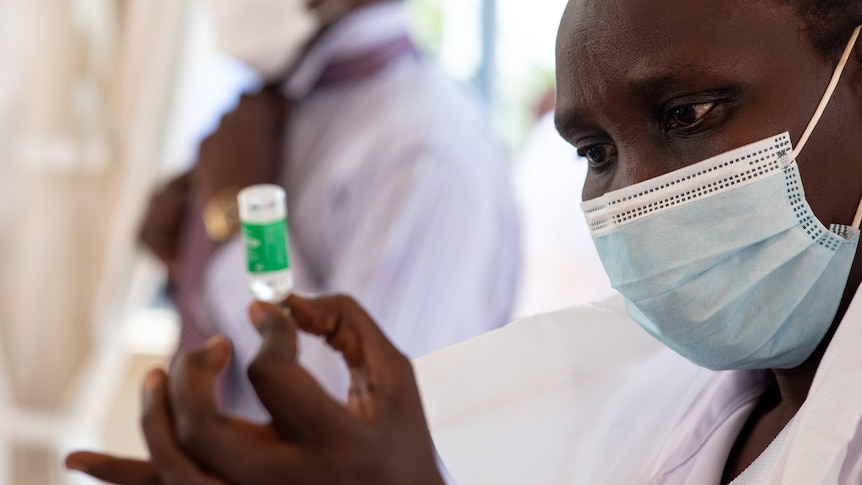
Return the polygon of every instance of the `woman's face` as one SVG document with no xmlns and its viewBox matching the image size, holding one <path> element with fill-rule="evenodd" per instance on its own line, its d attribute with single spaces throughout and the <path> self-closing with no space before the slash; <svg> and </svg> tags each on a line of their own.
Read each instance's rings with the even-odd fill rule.
<svg viewBox="0 0 862 485">
<path fill-rule="evenodd" d="M 815 51 L 793 9 L 774 1 L 678 0 L 570 0 L 561 26 L 557 48 L 558 74 L 557 125 L 562 135 L 590 160 L 590 170 L 583 192 L 585 200 L 668 172 L 758 140 L 787 131 L 796 144 L 826 88 L 835 66 Z M 853 56 L 834 97 L 798 161 L 809 204 L 824 224 L 851 222 L 862 194 L 862 119 L 860 55 Z"/>
</svg>

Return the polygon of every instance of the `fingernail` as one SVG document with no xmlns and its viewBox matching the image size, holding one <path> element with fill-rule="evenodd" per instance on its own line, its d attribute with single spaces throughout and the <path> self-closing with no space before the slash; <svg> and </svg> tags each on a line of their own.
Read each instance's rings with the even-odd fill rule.
<svg viewBox="0 0 862 485">
<path fill-rule="evenodd" d="M 229 340 L 225 337 L 221 335 L 217 335 L 210 338 L 205 344 L 206 350 L 211 351 L 223 346 L 230 345 Z"/>
<path fill-rule="evenodd" d="M 249 310 L 249 314 L 255 327 L 259 333 L 265 333 L 284 318 L 290 315 L 290 311 L 285 302 L 274 305 L 268 303 L 254 302 Z"/>
<path fill-rule="evenodd" d="M 159 384 L 161 380 L 161 375 L 156 371 L 149 371 L 145 377 L 143 385 L 143 392 L 152 392 Z"/>
<path fill-rule="evenodd" d="M 223 336 L 218 335 L 209 339 L 205 345 L 207 363 L 212 369 L 219 370 L 224 367 L 231 354 L 232 350 L 230 341 Z"/>
<path fill-rule="evenodd" d="M 286 316 L 291 314 L 291 307 L 289 303 L 289 301 L 290 295 L 286 298 L 280 302 L 279 302 L 277 306 L 282 312 Z"/>
<path fill-rule="evenodd" d="M 251 304 L 249 310 L 249 314 L 253 324 L 258 327 L 262 321 L 265 317 L 267 313 L 265 309 L 264 304 L 260 302 L 255 302 Z"/>
<path fill-rule="evenodd" d="M 142 393 L 143 409 L 149 409 L 152 402 L 154 390 L 162 383 L 163 375 L 159 370 L 150 370 L 145 377 L 142 386 Z"/>
<path fill-rule="evenodd" d="M 70 470 L 83 472 L 86 473 L 88 472 L 89 468 L 88 464 L 83 462 L 79 457 L 73 454 L 66 457 L 65 462 L 65 467 Z"/>
</svg>

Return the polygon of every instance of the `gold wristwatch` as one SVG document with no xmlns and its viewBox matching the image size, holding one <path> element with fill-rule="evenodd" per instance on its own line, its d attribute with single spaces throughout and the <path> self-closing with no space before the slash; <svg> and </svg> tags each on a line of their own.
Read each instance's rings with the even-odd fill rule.
<svg viewBox="0 0 862 485">
<path fill-rule="evenodd" d="M 207 234 L 210 240 L 217 243 L 224 242 L 240 231 L 240 221 L 238 207 L 237 196 L 240 190 L 238 187 L 230 187 L 219 192 L 208 201 L 203 212 L 203 220 Z"/>
</svg>

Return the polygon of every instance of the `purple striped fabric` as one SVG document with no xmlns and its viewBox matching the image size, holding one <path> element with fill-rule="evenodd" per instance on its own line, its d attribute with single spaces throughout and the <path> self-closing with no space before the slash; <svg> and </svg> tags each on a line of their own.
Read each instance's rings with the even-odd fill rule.
<svg viewBox="0 0 862 485">
<path fill-rule="evenodd" d="M 189 206 L 185 218 L 185 222 L 180 238 L 180 246 L 178 258 L 178 269 L 173 278 L 174 289 L 173 298 L 182 322 L 179 343 L 179 350 L 185 350 L 199 346 L 212 336 L 212 328 L 207 322 L 198 302 L 207 261 L 214 250 L 214 246 L 207 237 L 201 216 L 202 210 L 200 204 L 193 201 Z"/>
<path fill-rule="evenodd" d="M 180 236 L 177 273 L 173 275 L 173 300 L 181 321 L 180 337 L 176 356 L 181 352 L 201 347 L 207 340 L 216 334 L 201 296 L 208 261 L 216 246 L 208 239 L 202 219 L 202 205 L 194 196 L 188 207 L 182 232 Z M 228 387 L 220 383 L 219 388 L 219 402 L 225 402 L 220 392 Z"/>
<path fill-rule="evenodd" d="M 315 86 L 315 89 L 324 89 L 331 86 L 357 81 L 366 78 L 405 55 L 419 55 L 410 37 L 405 34 L 391 39 L 370 49 L 345 59 L 335 60 L 326 66 Z"/>
</svg>

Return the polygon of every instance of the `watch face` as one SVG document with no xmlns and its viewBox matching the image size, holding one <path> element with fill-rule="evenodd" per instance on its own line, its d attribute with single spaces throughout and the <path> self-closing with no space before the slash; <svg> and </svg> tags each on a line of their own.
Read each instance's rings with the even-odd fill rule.
<svg viewBox="0 0 862 485">
<path fill-rule="evenodd" d="M 215 242 L 221 242 L 226 240 L 239 231 L 239 223 L 238 206 L 236 200 L 236 191 L 232 191 L 231 194 L 223 193 L 216 196 L 207 203 L 203 213 L 203 220 L 208 237 Z"/>
</svg>

